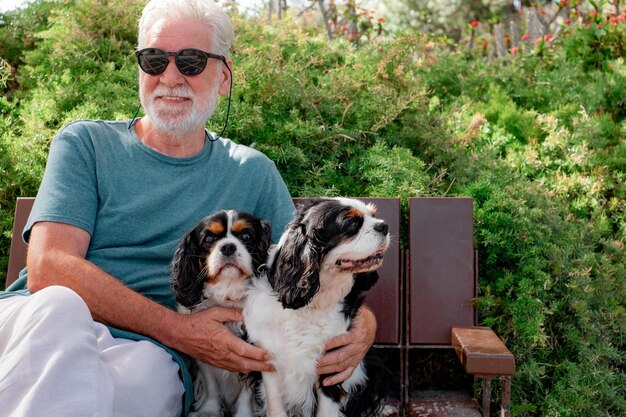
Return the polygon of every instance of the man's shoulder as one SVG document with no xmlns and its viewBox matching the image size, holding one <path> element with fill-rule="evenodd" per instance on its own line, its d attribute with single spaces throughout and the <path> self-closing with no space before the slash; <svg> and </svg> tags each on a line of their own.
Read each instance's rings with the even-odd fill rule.
<svg viewBox="0 0 626 417">
<path fill-rule="evenodd" d="M 230 139 L 222 138 L 217 141 L 222 149 L 234 160 L 240 163 L 252 163 L 273 165 L 273 162 L 264 154 L 260 151 L 250 146 L 237 143 Z"/>
<path fill-rule="evenodd" d="M 105 130 L 114 131 L 123 131 L 124 129 L 128 129 L 128 122 L 124 121 L 96 120 L 98 119 L 79 119 L 66 124 L 61 130 L 61 132 L 80 133 Z"/>
<path fill-rule="evenodd" d="M 118 136 L 127 134 L 127 122 L 119 121 L 93 120 L 87 119 L 79 119 L 71 122 L 63 126 L 59 131 L 56 138 L 67 139 L 73 138 L 83 141 L 90 141 L 94 138 L 99 137 L 107 137 Z"/>
</svg>

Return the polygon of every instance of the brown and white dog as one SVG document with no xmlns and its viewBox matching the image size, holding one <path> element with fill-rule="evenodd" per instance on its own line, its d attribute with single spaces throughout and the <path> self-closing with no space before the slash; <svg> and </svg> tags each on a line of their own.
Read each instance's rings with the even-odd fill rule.
<svg viewBox="0 0 626 417">
<path fill-rule="evenodd" d="M 235 307 L 242 308 L 250 279 L 266 261 L 269 247 L 271 243 L 271 228 L 268 222 L 245 212 L 231 210 L 218 212 L 203 219 L 180 240 L 172 262 L 171 282 L 175 294 L 179 312 L 188 314 L 215 306 Z M 194 380 L 195 402 L 191 416 L 200 417 L 231 415 L 237 417 L 249 417 L 254 414 L 252 396 L 250 391 L 240 379 L 238 373 L 231 372 L 197 361 L 198 373 Z M 241 323 L 232 323 L 230 328 L 238 336 L 242 336 Z"/>
<path fill-rule="evenodd" d="M 374 415 L 384 394 L 369 381 L 367 375 L 368 364 L 361 362 L 349 379 L 339 385 L 324 388 L 321 382 L 324 376 L 317 376 L 317 362 L 324 352 L 325 343 L 333 337 L 347 332 L 362 302 L 364 292 L 371 288 L 378 278 L 376 270 L 382 264 L 383 255 L 389 244 L 388 225 L 382 220 L 375 218 L 376 208 L 354 199 L 322 199 L 298 208 L 295 219 L 290 223 L 270 257 L 266 274 L 253 278 L 244 307 L 244 322 L 249 342 L 266 349 L 271 355 L 276 372 L 263 373 L 256 386 L 257 400 L 268 417 L 329 417 Z"/>
</svg>

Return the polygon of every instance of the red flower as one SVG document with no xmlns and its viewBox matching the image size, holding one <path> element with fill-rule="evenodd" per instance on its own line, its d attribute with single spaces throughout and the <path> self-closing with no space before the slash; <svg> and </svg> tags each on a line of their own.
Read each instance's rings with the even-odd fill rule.
<svg viewBox="0 0 626 417">
<path fill-rule="evenodd" d="M 378 23 L 381 24 L 382 24 L 386 23 L 386 19 L 383 17 L 379 17 L 378 19 Z"/>
<path fill-rule="evenodd" d="M 551 40 L 553 37 L 553 35 L 551 34 L 546 34 L 545 36 L 538 38 L 535 42 L 535 46 L 542 44 L 544 44 Z"/>
<path fill-rule="evenodd" d="M 518 53 L 519 49 L 519 47 L 512 47 L 511 49 L 511 53 L 512 55 L 516 55 Z"/>
<path fill-rule="evenodd" d="M 564 22 L 566 25 L 570 25 L 571 23 L 571 19 L 567 18 L 569 19 L 565 19 Z"/>
<path fill-rule="evenodd" d="M 526 33 L 525 34 L 521 36 L 521 40 L 522 40 L 526 41 L 531 39 L 531 38 L 530 34 Z"/>
<path fill-rule="evenodd" d="M 471 21 L 469 24 L 470 26 L 474 28 L 479 26 L 480 24 L 480 22 L 478 21 Z"/>
</svg>

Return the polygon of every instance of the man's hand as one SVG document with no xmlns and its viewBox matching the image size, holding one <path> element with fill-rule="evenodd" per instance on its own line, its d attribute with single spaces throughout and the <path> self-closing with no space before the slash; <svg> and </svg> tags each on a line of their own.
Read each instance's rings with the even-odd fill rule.
<svg viewBox="0 0 626 417">
<path fill-rule="evenodd" d="M 184 345 L 184 352 L 201 361 L 226 370 L 246 373 L 252 371 L 270 372 L 275 369 L 267 362 L 270 358 L 269 353 L 262 349 L 247 343 L 237 337 L 226 327 L 224 323 L 244 320 L 240 310 L 233 308 L 213 307 L 206 310 L 188 315 L 181 315 L 181 320 L 186 322 L 180 329 L 185 329 L 185 334 L 181 334 L 181 341 Z"/>
<path fill-rule="evenodd" d="M 333 374 L 333 375 L 323 380 L 323 385 L 328 386 L 340 383 L 344 381 L 350 377 L 358 364 L 363 360 L 367 352 L 374 342 L 376 333 L 377 326 L 376 319 L 372 311 L 363 305 L 359 310 L 348 333 L 335 337 L 328 342 L 325 347 L 327 352 L 320 360 L 318 366 L 318 375 Z"/>
</svg>

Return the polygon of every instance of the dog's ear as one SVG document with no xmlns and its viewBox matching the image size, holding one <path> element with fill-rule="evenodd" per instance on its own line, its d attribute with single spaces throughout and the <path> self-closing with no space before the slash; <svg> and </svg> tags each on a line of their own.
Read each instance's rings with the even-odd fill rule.
<svg viewBox="0 0 626 417">
<path fill-rule="evenodd" d="M 264 265 L 267 261 L 268 256 L 271 244 L 272 244 L 272 233 L 271 224 L 267 221 L 259 218 L 259 231 L 258 229 L 259 236 L 258 241 L 253 249 L 251 254 L 253 261 L 253 266 L 255 273 L 260 266 Z"/>
<path fill-rule="evenodd" d="M 264 252 L 268 252 L 270 245 L 271 247 L 272 239 L 272 230 L 270 222 L 262 219 L 261 221 L 262 235 L 262 240 L 264 247 Z"/>
<path fill-rule="evenodd" d="M 312 245 L 307 237 L 303 226 L 296 224 L 290 227 L 288 240 L 289 244 L 278 248 L 269 271 L 269 280 L 284 308 L 298 309 L 307 305 L 319 289 L 319 282 L 320 254 Z"/>
<path fill-rule="evenodd" d="M 205 279 L 204 264 L 207 253 L 202 247 L 199 239 L 198 228 L 196 227 L 185 235 L 180 241 L 173 257 L 171 268 L 171 284 L 175 294 L 177 303 L 190 308 L 200 302 Z"/>
</svg>

